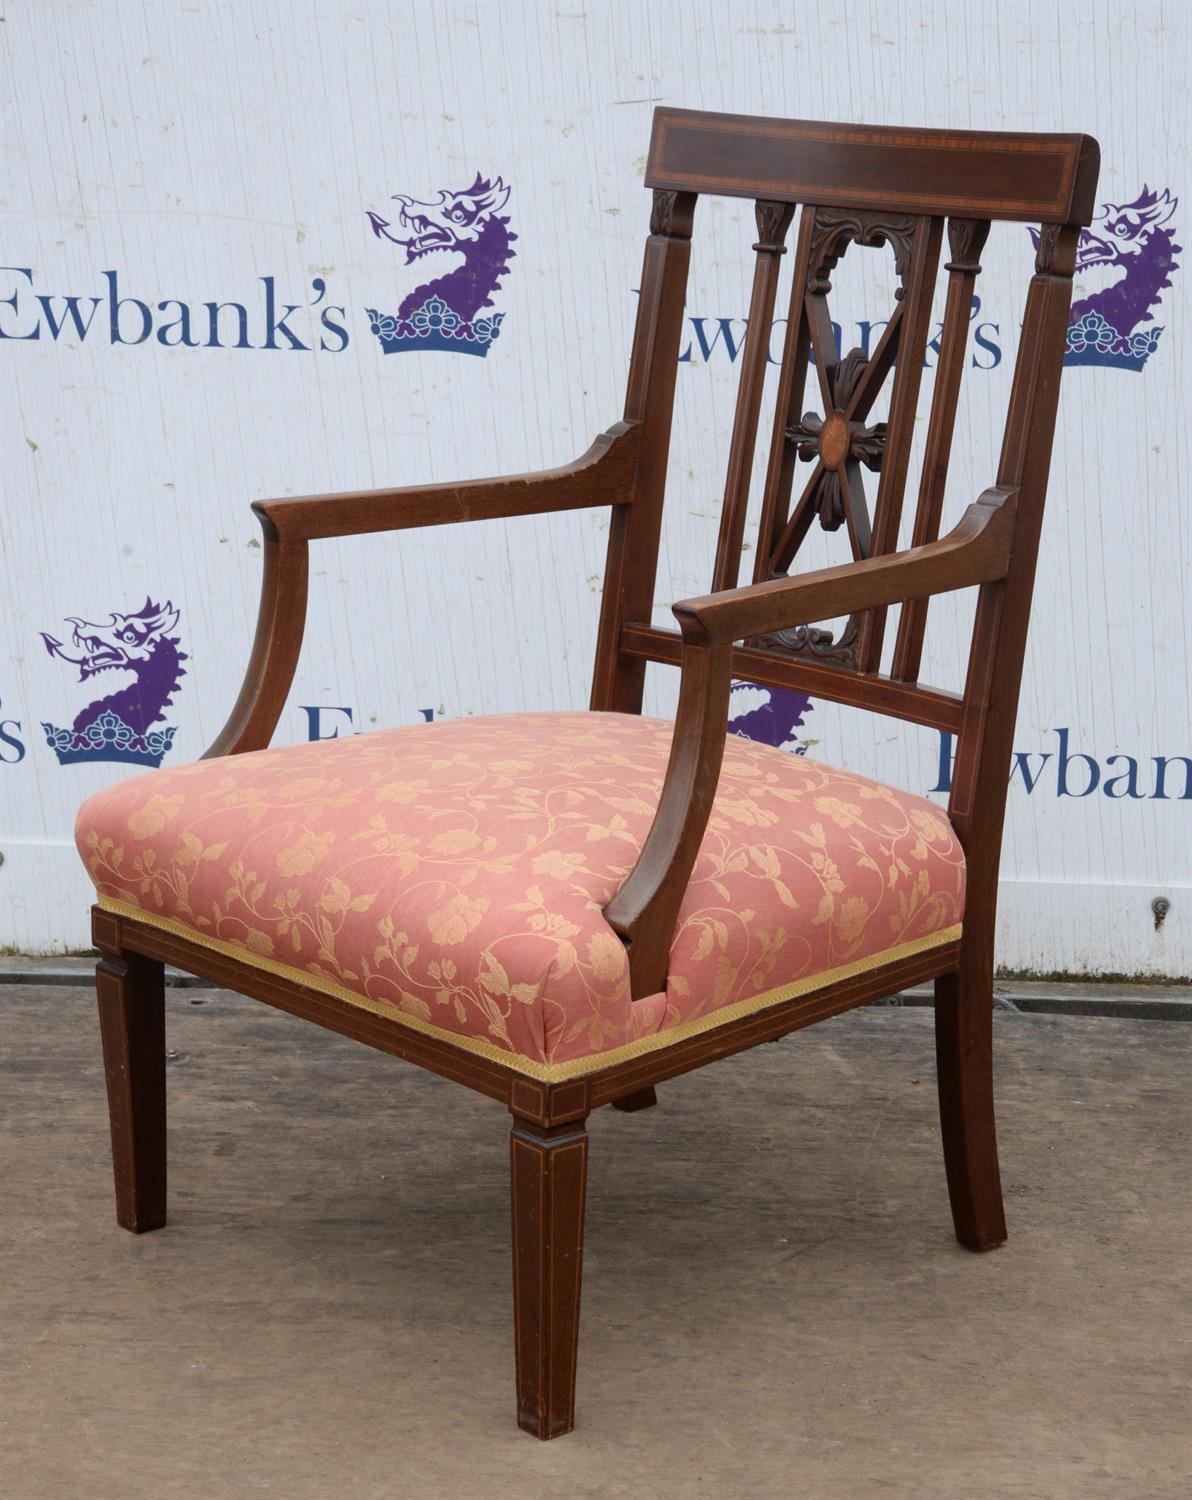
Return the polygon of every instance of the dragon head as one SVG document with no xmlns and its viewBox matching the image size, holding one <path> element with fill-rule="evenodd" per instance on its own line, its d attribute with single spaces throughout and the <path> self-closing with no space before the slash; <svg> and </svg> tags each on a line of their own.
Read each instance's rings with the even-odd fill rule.
<svg viewBox="0 0 1192 1500">
<path fill-rule="evenodd" d="M 1082 233 L 1078 248 L 1077 269 L 1096 265 L 1120 265 L 1144 252 L 1154 230 L 1169 221 L 1179 203 L 1165 189 L 1161 195 L 1144 186 L 1142 194 L 1131 203 L 1120 205 L 1105 203 L 1095 217 L 1094 225 Z"/>
<path fill-rule="evenodd" d="M 108 623 L 102 625 L 72 617 L 66 621 L 74 627 L 72 645 L 82 655 L 71 655 L 55 637 L 45 632 L 40 632 L 50 655 L 78 667 L 81 682 L 105 670 L 118 669 L 134 671 L 150 660 L 159 644 L 179 622 L 179 611 L 168 601 L 160 607 L 148 598 L 140 611 L 130 614 L 112 613 Z"/>
<path fill-rule="evenodd" d="M 397 226 L 409 236 L 405 238 L 391 232 L 392 223 L 371 210 L 367 213 L 375 235 L 405 248 L 407 265 L 432 252 L 459 249 L 478 238 L 488 220 L 504 206 L 510 196 L 510 189 L 499 177 L 491 181 L 478 175 L 469 189 L 457 192 L 440 190 L 437 202 L 422 202 L 401 194 L 393 195 L 399 206 Z"/>
</svg>

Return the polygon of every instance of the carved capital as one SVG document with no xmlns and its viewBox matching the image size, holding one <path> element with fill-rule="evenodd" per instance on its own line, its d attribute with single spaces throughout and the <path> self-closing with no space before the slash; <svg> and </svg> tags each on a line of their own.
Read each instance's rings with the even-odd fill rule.
<svg viewBox="0 0 1192 1500">
<path fill-rule="evenodd" d="M 1058 245 L 1059 226 L 1054 224 L 1041 225 L 1037 246 L 1035 266 L 1038 273 L 1045 274 L 1053 271 Z"/>
<path fill-rule="evenodd" d="M 794 204 L 759 199 L 755 204 L 755 215 L 759 239 L 753 246 L 755 251 L 778 255 L 785 254 L 785 238 L 794 214 Z"/>
<path fill-rule="evenodd" d="M 990 225 L 989 220 L 950 218 L 947 224 L 950 258 L 945 267 L 946 272 L 977 275 L 981 269 L 979 258 L 988 236 Z"/>
<path fill-rule="evenodd" d="M 1037 243 L 1036 270 L 1038 274 L 1059 276 L 1069 278 L 1074 274 L 1077 247 L 1080 235 L 1079 227 L 1045 224 L 1041 228 Z"/>
<path fill-rule="evenodd" d="M 692 231 L 693 216 L 696 194 L 664 189 L 654 189 L 653 194 L 650 228 L 651 234 L 670 238 L 690 239 Z"/>
</svg>

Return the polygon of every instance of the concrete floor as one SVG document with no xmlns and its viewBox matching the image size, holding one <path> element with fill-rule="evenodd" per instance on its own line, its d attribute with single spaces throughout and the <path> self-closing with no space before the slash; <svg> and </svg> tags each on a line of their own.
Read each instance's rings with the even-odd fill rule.
<svg viewBox="0 0 1192 1500">
<path fill-rule="evenodd" d="M 18 987 L 3 992 L 3 1222 L 0 1228 L 0 1492 L 6 1500 L 129 1497 L 525 1497 L 726 1497 L 1184 1500 L 1192 1490 L 1192 1223 L 1186 1154 L 1192 1123 L 1192 1027 L 1175 1023 L 998 1016 L 1000 1109 L 1011 1244 L 988 1256 L 964 1253 L 951 1237 L 937 1137 L 929 1013 L 906 1009 L 864 1010 L 671 1083 L 654 1112 L 594 1115 L 577 1431 L 548 1445 L 517 1432 L 513 1417 L 505 1120 L 499 1107 L 405 1065 L 223 992 L 169 994 L 172 1214 L 166 1230 L 138 1239 L 117 1229 L 112 1215 L 102 1077 L 92 1000 L 84 989 Z"/>
</svg>

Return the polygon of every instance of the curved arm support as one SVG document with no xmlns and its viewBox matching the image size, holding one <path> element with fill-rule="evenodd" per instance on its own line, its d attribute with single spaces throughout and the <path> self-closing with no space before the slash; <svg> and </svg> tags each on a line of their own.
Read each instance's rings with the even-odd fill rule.
<svg viewBox="0 0 1192 1500">
<path fill-rule="evenodd" d="M 946 538 L 907 551 L 683 601 L 673 606 L 683 634 L 680 696 L 669 761 L 656 815 L 636 864 L 604 910 L 605 918 L 627 947 L 634 1000 L 664 988 L 675 924 L 713 806 L 725 745 L 733 643 L 780 629 L 1004 578 L 1009 563 L 1017 489 L 1003 487 L 987 490 Z"/>
<path fill-rule="evenodd" d="M 257 624 L 252 651 L 240 692 L 225 726 L 202 758 L 210 758 L 267 748 L 289 693 L 303 641 L 308 593 L 308 547 L 305 539 L 281 539 L 267 516 L 258 513 L 264 534 L 264 567 Z"/>
<path fill-rule="evenodd" d="M 253 502 L 264 536 L 264 573 L 255 639 L 244 681 L 229 719 L 203 759 L 266 748 L 274 731 L 292 682 L 302 644 L 307 604 L 309 540 L 468 521 L 631 503 L 640 443 L 640 423 L 621 421 L 596 438 L 586 453 L 568 465 L 536 473 L 458 483 Z"/>
<path fill-rule="evenodd" d="M 724 751 L 731 676 L 731 644 L 712 647 L 685 644 L 682 657 L 680 694 L 668 765 L 657 813 L 635 866 L 604 910 L 605 918 L 627 946 L 633 998 L 657 992 L 665 986 L 670 946 L 677 915 L 704 834 L 716 790 Z"/>
</svg>

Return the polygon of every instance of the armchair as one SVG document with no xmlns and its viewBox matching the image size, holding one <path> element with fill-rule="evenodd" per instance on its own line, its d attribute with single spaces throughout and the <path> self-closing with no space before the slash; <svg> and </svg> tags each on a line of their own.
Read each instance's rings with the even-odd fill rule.
<svg viewBox="0 0 1192 1500">
<path fill-rule="evenodd" d="M 163 1225 L 166 1214 L 163 964 L 168 962 L 469 1086 L 509 1108 L 518 1423 L 543 1439 L 573 1427 L 588 1114 L 602 1104 L 648 1108 L 665 1079 L 911 985 L 934 980 L 940 1109 L 947 1184 L 958 1241 L 980 1251 L 1006 1238 L 994 1128 L 991 1026 L 994 916 L 1007 776 L 1054 427 L 1077 241 L 1093 207 L 1099 156 L 1091 138 L 830 125 L 665 109 L 657 110 L 645 183 L 654 193 L 624 417 L 569 467 L 512 478 L 256 503 L 266 557 L 258 627 L 244 683 L 226 726 L 201 762 L 113 785 L 83 804 L 77 841 L 97 890 L 93 921 L 119 1224 L 138 1234 Z M 470 719 L 269 750 L 303 641 L 309 544 L 325 537 L 608 505 L 610 538 L 589 712 Z M 698 194 L 752 199 L 757 223 L 754 276 L 711 593 L 676 604 L 677 631 L 651 624 L 686 276 Z M 785 687 L 955 733 L 958 753 L 948 810 L 894 788 L 725 734 L 732 678 Z M 996 480 L 942 538 L 941 519 L 977 261 L 994 219 L 1042 224 Z M 851 247 L 892 250 L 900 290 L 872 354 L 836 349 L 829 312 L 832 269 Z M 752 582 L 738 579 L 781 256 L 797 205 L 801 209 Z M 960 693 L 919 682 L 928 601 L 961 588 L 977 590 L 967 678 Z M 897 549 L 936 273 L 947 230 L 946 302 L 909 549 Z M 811 573 L 790 571 L 815 519 L 848 535 L 851 561 Z M 649 663 L 680 667 L 679 707 L 673 726 L 640 715 Z M 800 414 L 810 369 L 821 415 Z M 866 422 L 889 381 L 889 421 Z M 867 498 L 861 467 L 879 476 Z M 836 636 L 816 625 L 846 617 Z"/>
</svg>

